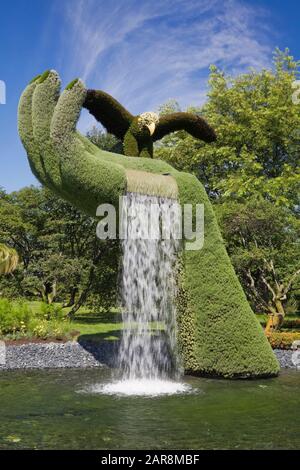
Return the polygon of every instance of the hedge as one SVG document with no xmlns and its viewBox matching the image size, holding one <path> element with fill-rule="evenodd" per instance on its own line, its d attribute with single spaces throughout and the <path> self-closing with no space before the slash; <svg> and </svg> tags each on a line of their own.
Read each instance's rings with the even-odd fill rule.
<svg viewBox="0 0 300 470">
<path fill-rule="evenodd" d="M 267 336 L 271 346 L 274 349 L 291 349 L 294 341 L 300 341 L 300 332 L 273 332 Z"/>
</svg>

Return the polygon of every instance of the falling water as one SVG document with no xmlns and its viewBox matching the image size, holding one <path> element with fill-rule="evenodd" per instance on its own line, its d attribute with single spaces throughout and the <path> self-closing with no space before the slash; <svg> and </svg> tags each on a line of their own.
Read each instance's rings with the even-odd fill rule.
<svg viewBox="0 0 300 470">
<path fill-rule="evenodd" d="M 123 257 L 121 274 L 120 293 L 124 328 L 119 351 L 119 369 L 122 375 L 121 380 L 106 386 L 106 393 L 114 393 L 152 395 L 163 393 L 177 393 L 185 390 L 185 385 L 179 382 L 180 366 L 177 353 L 176 332 L 176 309 L 175 304 L 176 284 L 175 280 L 176 266 L 176 257 L 180 244 L 178 233 L 180 229 L 180 207 L 176 200 L 142 195 L 134 193 L 128 193 L 123 199 L 121 228 L 123 237 L 122 244 Z"/>
</svg>

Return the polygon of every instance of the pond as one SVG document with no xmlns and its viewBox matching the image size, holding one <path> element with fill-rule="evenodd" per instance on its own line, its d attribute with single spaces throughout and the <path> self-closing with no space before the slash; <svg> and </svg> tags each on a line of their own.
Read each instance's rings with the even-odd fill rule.
<svg viewBox="0 0 300 470">
<path fill-rule="evenodd" d="M 144 449 L 297 449 L 300 444 L 300 371 L 283 371 L 279 378 L 253 381 L 230 381 L 188 377 L 183 378 L 189 389 L 187 393 L 152 397 L 107 395 L 89 392 L 111 381 L 111 371 L 106 369 L 82 370 L 14 371 L 0 373 L 0 449 Z"/>
</svg>

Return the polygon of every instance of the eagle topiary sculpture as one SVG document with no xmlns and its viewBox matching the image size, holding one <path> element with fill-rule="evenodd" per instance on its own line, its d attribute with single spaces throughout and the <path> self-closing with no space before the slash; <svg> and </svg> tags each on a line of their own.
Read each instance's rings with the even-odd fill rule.
<svg viewBox="0 0 300 470">
<path fill-rule="evenodd" d="M 128 156 L 153 157 L 153 142 L 159 140 L 169 133 L 180 130 L 185 130 L 194 137 L 209 143 L 216 140 L 216 136 L 214 131 L 206 122 L 203 118 L 195 114 L 182 112 L 171 113 L 160 117 L 156 114 L 152 112 L 147 112 L 135 117 L 130 113 L 116 100 L 106 92 L 94 90 L 88 90 L 85 101 L 83 105 L 106 129 L 109 133 L 113 134 L 123 141 L 124 154 Z"/>
<path fill-rule="evenodd" d="M 179 274 L 177 306 L 178 340 L 184 366 L 187 373 L 226 377 L 225 378 L 275 376 L 279 370 L 278 363 L 259 323 L 248 303 L 227 254 L 212 206 L 203 186 L 195 176 L 175 170 L 172 166 L 160 160 L 118 155 L 100 150 L 75 130 L 83 105 L 92 107 L 91 96 L 81 80 L 74 80 L 60 95 L 60 80 L 56 71 L 49 71 L 31 81 L 22 94 L 19 105 L 19 134 L 27 152 L 31 169 L 40 182 L 90 216 L 95 217 L 97 208 L 101 203 L 110 203 L 118 207 L 119 197 L 128 191 L 177 198 L 181 204 L 204 205 L 205 219 L 205 236 L 203 248 L 197 251 L 187 250 L 185 243 L 181 256 L 181 269 Z M 164 135 L 157 126 L 156 136 Z M 125 137 L 128 130 L 127 126 L 123 131 Z M 107 123 L 108 130 L 112 130 Z"/>
</svg>

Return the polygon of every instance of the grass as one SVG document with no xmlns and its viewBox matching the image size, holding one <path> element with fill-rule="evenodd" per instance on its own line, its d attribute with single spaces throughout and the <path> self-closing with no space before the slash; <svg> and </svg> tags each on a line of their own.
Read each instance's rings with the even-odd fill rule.
<svg viewBox="0 0 300 470">
<path fill-rule="evenodd" d="M 7 320 L 0 324 L 0 339 L 7 340 L 18 340 L 25 341 L 37 339 L 48 340 L 64 340 L 77 339 L 78 341 L 85 340 L 90 340 L 94 341 L 118 339 L 123 327 L 120 311 L 113 309 L 109 312 L 100 311 L 99 313 L 94 313 L 85 308 L 80 309 L 73 320 L 68 319 L 69 308 L 61 309 L 61 304 L 55 304 L 56 310 L 58 309 L 58 316 L 48 316 L 49 312 L 45 309 L 45 305 L 38 301 L 28 301 L 23 299 L 20 301 L 8 302 L 7 311 L 7 316 L 5 313 L 5 303 L 2 302 L 2 318 L 5 319 L 10 319 L 9 326 L 7 326 Z M 14 312 L 20 310 L 20 305 L 27 309 L 28 313 L 24 323 L 20 322 L 22 318 L 18 318 Z M 9 311 L 9 304 L 16 310 Z M 52 310 L 49 315 L 53 315 Z M 8 330 L 11 326 L 12 330 Z M 1 328 L 4 328 L 2 333 Z"/>
<path fill-rule="evenodd" d="M 110 340 L 118 338 L 123 328 L 123 326 L 120 312 L 116 309 L 112 309 L 108 312 L 102 312 L 94 313 L 85 307 L 81 307 L 76 314 L 74 319 L 69 322 L 68 323 L 72 330 L 78 332 L 75 337 L 78 339 L 83 339 L 93 341 L 98 341 L 103 339 Z M 32 301 L 30 305 L 33 311 L 37 312 L 39 308 L 40 302 Z M 63 310 L 66 316 L 67 316 L 71 308 L 64 308 Z"/>
<path fill-rule="evenodd" d="M 115 340 L 119 338 L 123 329 L 121 313 L 118 309 L 112 309 L 109 311 L 101 311 L 97 313 L 91 312 L 87 307 L 81 307 L 73 320 L 58 321 L 59 328 L 63 333 L 63 340 L 72 338 L 79 341 L 86 341 L 99 342 L 105 340 Z M 39 314 L 41 309 L 41 301 L 25 301 L 34 316 Z M 1 339 L 34 339 L 35 337 L 31 332 L 24 335 L 20 334 L 8 335 Z M 282 332 L 293 332 L 288 327 L 289 321 L 293 321 L 299 317 L 299 315 L 286 315 L 285 320 L 288 328 L 283 327 Z M 262 326 L 264 326 L 267 320 L 267 315 L 259 314 L 257 316 Z M 64 308 L 63 311 L 65 318 L 69 314 L 70 308 Z M 50 329 L 50 338 L 52 338 Z"/>
<path fill-rule="evenodd" d="M 56 321 L 55 327 L 61 332 L 57 335 L 53 337 L 52 333 L 51 322 L 48 322 L 49 327 L 49 331 L 45 334 L 45 338 L 40 339 L 60 339 L 67 340 L 72 338 L 81 341 L 86 341 L 99 342 L 105 340 L 115 340 L 119 338 L 123 329 L 122 317 L 119 309 L 112 309 L 109 311 L 101 311 L 97 313 L 92 312 L 84 306 L 78 310 L 73 320 L 66 319 L 71 308 L 63 308 L 64 319 Z M 29 340 L 37 337 L 30 332 L 26 333 L 18 333 L 5 335 L 2 339 L 11 340 Z M 33 317 L 38 315 L 41 310 L 41 301 L 24 301 L 29 308 Z M 154 324 L 154 329 L 163 329 L 163 325 L 158 325 Z"/>
<path fill-rule="evenodd" d="M 123 328 L 123 325 L 120 312 L 118 312 L 115 308 L 108 312 L 92 313 L 85 308 L 81 308 L 73 320 L 71 321 L 72 329 L 79 332 L 77 336 L 78 340 L 87 340 L 95 342 L 102 340 L 113 340 L 118 338 Z"/>
</svg>

